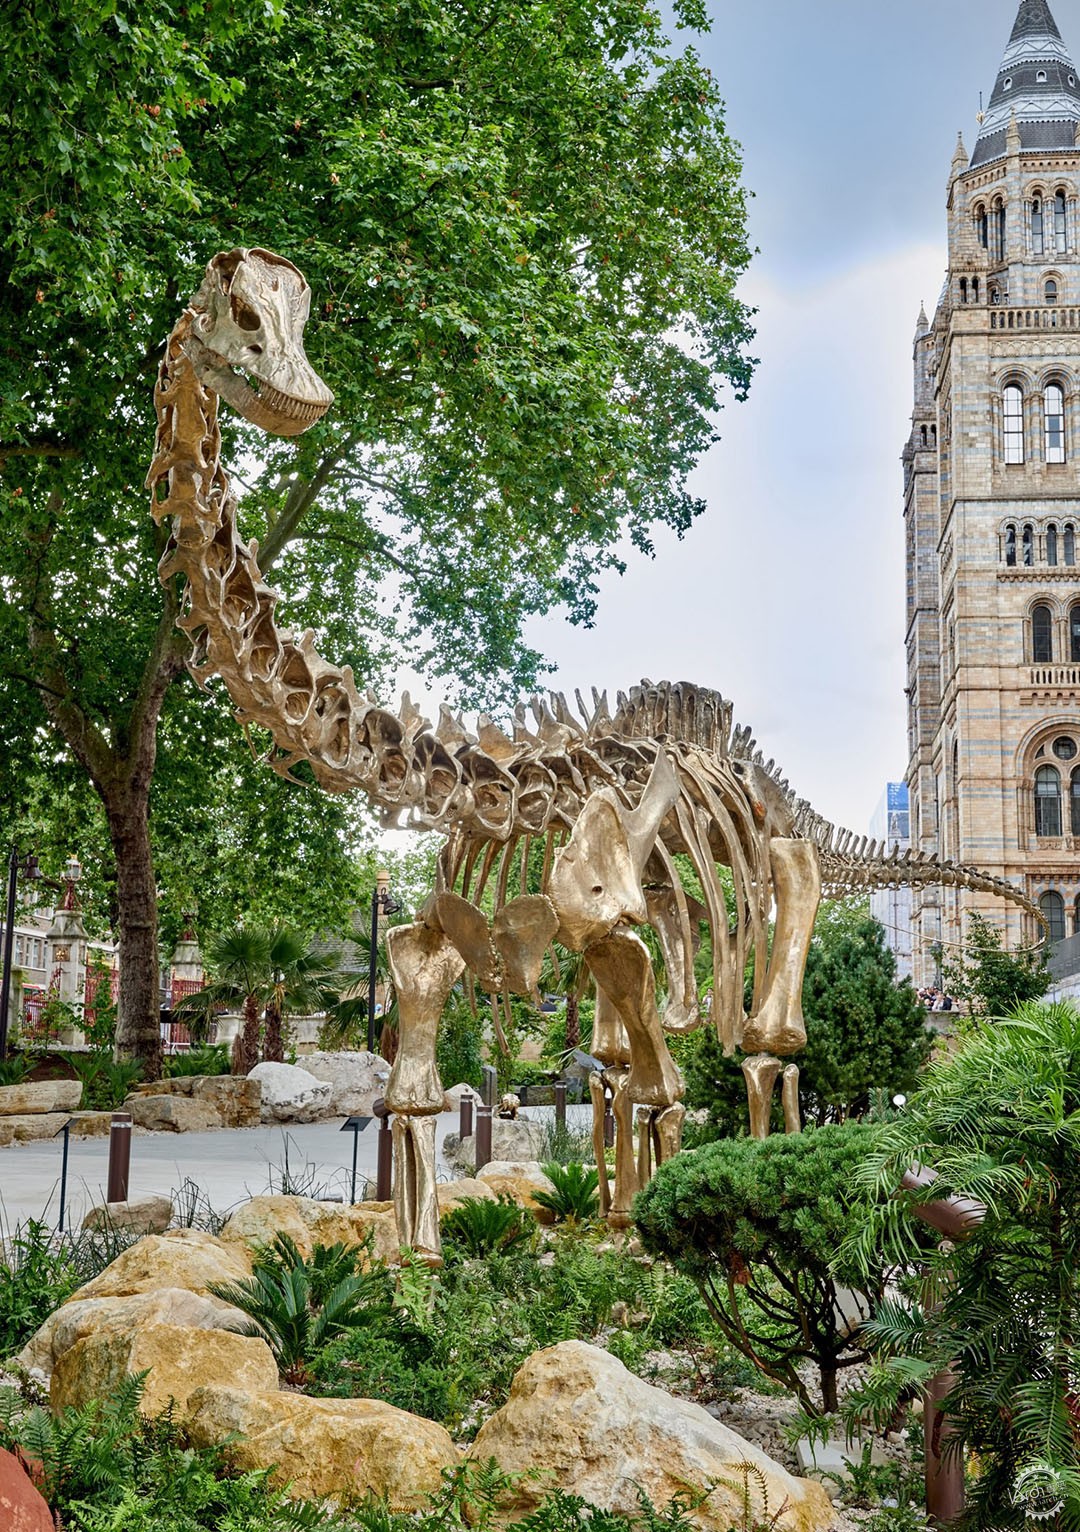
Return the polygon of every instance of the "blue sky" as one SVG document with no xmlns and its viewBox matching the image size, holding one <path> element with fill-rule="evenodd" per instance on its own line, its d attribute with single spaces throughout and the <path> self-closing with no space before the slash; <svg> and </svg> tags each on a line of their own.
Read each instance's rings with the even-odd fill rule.
<svg viewBox="0 0 1080 1532">
<path fill-rule="evenodd" d="M 727 100 L 730 131 L 743 144 L 754 241 L 760 248 L 743 293 L 758 309 L 760 369 L 747 405 L 730 404 L 721 418 L 722 440 L 696 473 L 695 487 L 710 507 L 683 543 L 661 541 L 655 562 L 633 557 L 627 576 L 605 582 L 597 627 L 585 633 L 555 619 L 534 623 L 529 636 L 558 666 L 558 685 L 625 687 L 641 678 L 694 680 L 723 691 L 800 792 L 831 818 L 863 831 L 888 779 L 903 776 L 906 751 L 903 642 L 903 555 L 900 456 L 911 412 L 911 342 L 921 299 L 931 313 L 945 273 L 945 187 L 958 129 L 973 149 L 980 90 L 988 97 L 1017 12 L 1017 0 L 912 0 L 901 6 L 874 0 L 712 0 L 713 30 L 702 49 Z M 1080 52 L 1080 0 L 1052 0 L 1055 17 L 1074 56 Z"/>
</svg>

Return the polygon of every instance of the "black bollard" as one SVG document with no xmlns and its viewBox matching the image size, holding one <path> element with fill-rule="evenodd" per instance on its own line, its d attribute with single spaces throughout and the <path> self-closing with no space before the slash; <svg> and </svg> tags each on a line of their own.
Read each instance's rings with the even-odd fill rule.
<svg viewBox="0 0 1080 1532">
<path fill-rule="evenodd" d="M 473 1099 L 469 1096 L 465 1096 L 461 1099 L 460 1106 L 459 1136 L 462 1141 L 473 1134 Z"/>
<path fill-rule="evenodd" d="M 390 1113 L 386 1106 L 384 1098 L 380 1097 L 374 1101 L 372 1111 L 380 1123 L 377 1148 L 376 1200 L 384 1202 L 392 1199 L 393 1147 Z"/>
<path fill-rule="evenodd" d="M 557 1128 L 566 1129 L 567 1085 L 564 1080 L 555 1081 L 554 1088 L 555 1121 Z"/>
<path fill-rule="evenodd" d="M 132 1115 L 128 1112 L 113 1112 L 110 1130 L 106 1203 L 124 1202 L 128 1200 L 130 1160 L 132 1129 Z"/>
<path fill-rule="evenodd" d="M 477 1111 L 476 1132 L 476 1151 L 475 1168 L 477 1175 L 492 1159 L 492 1108 L 488 1106 L 480 1106 Z"/>
</svg>

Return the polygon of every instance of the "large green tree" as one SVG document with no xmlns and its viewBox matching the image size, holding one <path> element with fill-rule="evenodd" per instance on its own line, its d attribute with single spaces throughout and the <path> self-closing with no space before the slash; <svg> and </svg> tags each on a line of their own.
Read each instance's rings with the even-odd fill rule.
<svg viewBox="0 0 1080 1532">
<path fill-rule="evenodd" d="M 521 639 L 524 619 L 560 605 L 587 624 L 600 571 L 616 565 L 625 539 L 648 553 L 657 524 L 685 531 L 699 510 L 685 478 L 714 435 L 722 383 L 741 395 L 749 382 L 749 319 L 733 288 L 748 259 L 738 153 L 726 133 L 717 86 L 692 49 L 666 40 L 657 9 L 638 0 L 528 0 L 517 6 L 426 0 L 396 8 L 361 0 L 313 0 L 237 8 L 226 0 L 61 0 L 49 8 L 18 0 L 7 8 L 0 66 L 0 658 L 7 769 L 19 771 L 46 720 L 91 782 L 105 810 L 115 867 L 121 966 L 119 1048 L 151 1058 L 157 1049 L 155 872 L 148 823 L 160 720 L 184 668 L 185 645 L 174 630 L 180 592 L 157 589 L 153 571 L 169 531 L 152 529 L 141 486 L 154 435 L 150 388 L 164 338 L 211 254 L 234 245 L 263 244 L 297 259 L 316 293 L 308 351 L 338 396 L 332 415 L 299 442 L 272 445 L 233 418 L 225 426 L 227 460 L 242 466 L 243 514 L 301 623 L 318 627 L 328 649 L 376 683 L 401 659 L 455 680 L 457 695 L 494 702 L 535 677 L 541 662 Z M 707 25 L 700 0 L 679 0 L 674 19 L 684 29 Z"/>
</svg>

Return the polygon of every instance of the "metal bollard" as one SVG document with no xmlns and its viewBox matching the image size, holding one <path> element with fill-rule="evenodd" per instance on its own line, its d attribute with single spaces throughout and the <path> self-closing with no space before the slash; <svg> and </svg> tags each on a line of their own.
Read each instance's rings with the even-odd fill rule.
<svg viewBox="0 0 1080 1532">
<path fill-rule="evenodd" d="M 132 1115 L 128 1112 L 113 1112 L 110 1129 L 106 1203 L 127 1202 L 128 1196 L 132 1127 Z"/>
<path fill-rule="evenodd" d="M 565 1129 L 566 1125 L 567 1085 L 565 1081 L 560 1080 L 555 1082 L 554 1089 L 555 1121 L 557 1127 Z"/>
<path fill-rule="evenodd" d="M 380 1097 L 373 1102 L 372 1112 L 379 1120 L 379 1131 L 377 1143 L 376 1200 L 383 1202 L 391 1200 L 392 1196 L 393 1161 L 393 1144 L 390 1113 L 386 1106 L 384 1098 Z"/>
<path fill-rule="evenodd" d="M 477 1111 L 476 1134 L 476 1151 L 475 1168 L 477 1175 L 492 1159 L 492 1123 L 493 1109 L 489 1106 L 480 1106 Z"/>
<path fill-rule="evenodd" d="M 484 1104 L 492 1108 L 496 1105 L 498 1097 L 498 1076 L 496 1068 L 490 1065 L 483 1065 L 482 1070 L 482 1080 L 481 1093 Z"/>
<path fill-rule="evenodd" d="M 460 1106 L 459 1136 L 462 1141 L 473 1134 L 473 1099 L 467 1096 L 461 1099 Z"/>
</svg>

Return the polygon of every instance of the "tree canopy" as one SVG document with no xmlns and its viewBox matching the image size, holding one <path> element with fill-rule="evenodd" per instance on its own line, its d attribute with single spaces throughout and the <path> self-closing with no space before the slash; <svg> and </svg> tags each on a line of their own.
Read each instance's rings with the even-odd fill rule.
<svg viewBox="0 0 1080 1532">
<path fill-rule="evenodd" d="M 493 704 L 536 677 L 542 661 L 521 636 L 526 617 L 561 606 L 578 622 L 591 621 L 599 573 L 618 564 L 624 540 L 648 553 L 657 525 L 685 531 L 702 508 L 685 487 L 688 473 L 712 439 L 724 386 L 741 396 L 750 382 L 750 317 L 733 289 L 748 260 L 738 152 L 726 132 L 718 87 L 693 50 L 667 41 L 657 9 L 634 0 L 530 0 L 512 7 L 420 1 L 404 10 L 353 0 L 233 7 L 224 0 L 196 0 L 179 10 L 155 0 L 65 0 L 45 9 L 23 0 L 7 10 L 0 76 L 5 132 L 0 141 L 0 676 L 5 755 L 16 773 L 39 749 L 43 723 L 55 729 L 104 802 L 117 872 L 122 965 L 121 1036 L 148 1025 L 154 874 L 146 826 L 161 713 L 169 714 L 187 650 L 174 628 L 179 593 L 158 589 L 154 570 L 169 530 L 152 528 L 142 484 L 153 440 L 152 380 L 164 339 L 212 254 L 235 245 L 265 245 L 297 260 L 316 294 L 308 352 L 337 395 L 333 412 L 301 441 L 271 444 L 233 416 L 225 421 L 226 462 L 237 468 L 245 529 L 257 535 L 298 625 L 314 625 L 328 651 L 377 685 L 401 661 L 452 680 L 451 693 Z M 217 757 L 199 774 L 196 751 L 162 738 L 205 802 L 218 791 Z M 704 28 L 699 0 L 681 0 L 676 25 Z"/>
</svg>

